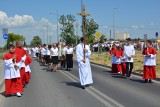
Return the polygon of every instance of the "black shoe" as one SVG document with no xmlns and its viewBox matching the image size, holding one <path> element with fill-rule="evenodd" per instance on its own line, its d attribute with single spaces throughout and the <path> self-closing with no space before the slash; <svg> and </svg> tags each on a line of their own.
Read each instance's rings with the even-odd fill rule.
<svg viewBox="0 0 160 107">
<path fill-rule="evenodd" d="M 85 89 L 85 86 L 82 86 L 82 89 Z"/>
<path fill-rule="evenodd" d="M 148 79 L 145 79 L 144 83 L 148 83 Z"/>
<path fill-rule="evenodd" d="M 151 79 L 150 78 L 149 83 L 153 83 Z"/>
</svg>

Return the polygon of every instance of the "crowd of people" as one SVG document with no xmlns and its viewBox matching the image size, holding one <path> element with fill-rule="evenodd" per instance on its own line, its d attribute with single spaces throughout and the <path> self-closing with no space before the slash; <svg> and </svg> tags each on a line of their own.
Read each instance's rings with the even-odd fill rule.
<svg viewBox="0 0 160 107">
<path fill-rule="evenodd" d="M 80 39 L 81 42 L 74 48 L 72 48 L 70 44 L 64 45 L 64 44 L 60 42 L 57 44 L 48 44 L 50 45 L 43 44 L 43 46 L 39 45 L 32 47 L 23 47 L 21 41 L 17 41 L 15 46 L 12 44 L 9 45 L 9 52 L 6 53 L 3 58 L 4 62 L 4 68 L 5 90 L 5 94 L 8 95 L 16 95 L 17 97 L 21 97 L 21 95 L 24 90 L 25 86 L 29 83 L 31 76 L 31 70 L 29 65 L 31 64 L 32 60 L 32 58 L 35 58 L 44 65 L 48 67 L 47 71 L 57 72 L 60 69 L 65 69 L 69 72 L 73 66 L 73 57 L 74 53 L 75 53 L 78 64 L 80 83 L 84 90 L 87 85 L 91 85 L 93 83 L 92 74 L 89 58 L 91 54 L 91 50 L 90 47 L 93 48 L 90 46 L 85 44 L 84 42 L 84 38 L 82 36 Z M 123 45 L 119 43 L 113 43 L 111 47 L 108 45 L 108 49 L 111 56 L 112 62 L 112 72 L 121 74 L 127 78 L 131 79 L 132 77 L 132 70 L 134 66 L 135 47 L 130 38 L 127 38 L 127 43 L 123 44 Z M 144 63 L 143 78 L 145 83 L 152 83 L 152 79 L 156 79 L 156 50 L 152 42 L 153 41 L 147 40 L 145 43 L 143 48 L 142 55 L 144 59 Z"/>
<path fill-rule="evenodd" d="M 127 78 L 131 79 L 132 77 L 132 70 L 134 66 L 134 62 L 135 50 L 134 43 L 133 45 L 130 38 L 128 38 L 127 41 L 128 42 L 124 45 L 118 44 L 114 44 L 114 42 L 110 51 L 110 53 L 112 61 L 112 71 L 113 73 L 117 73 L 121 74 Z M 153 78 L 155 81 L 156 77 L 156 49 L 155 49 L 152 41 L 148 40 L 147 40 L 144 45 L 142 52 L 142 55 L 144 60 L 144 64 L 143 75 L 144 83 L 152 83 L 153 81 L 152 82 Z"/>
</svg>

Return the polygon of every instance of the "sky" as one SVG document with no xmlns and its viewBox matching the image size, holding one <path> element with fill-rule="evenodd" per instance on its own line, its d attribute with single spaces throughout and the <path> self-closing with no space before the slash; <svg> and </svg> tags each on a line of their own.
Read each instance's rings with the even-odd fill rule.
<svg viewBox="0 0 160 107">
<path fill-rule="evenodd" d="M 43 42 L 43 43 L 47 43 L 47 25 L 48 27 L 48 42 L 52 41 L 53 42 L 57 42 L 57 12 L 59 17 L 61 15 L 73 14 L 76 18 L 76 23 L 79 23 L 78 31 L 78 35 L 81 36 L 81 32 L 80 28 L 81 22 L 81 17 L 76 14 L 81 12 L 81 0 L 11 0 L 0 0 L 0 35 L 1 33 L 0 42 L 0 46 L 4 46 L 5 40 L 3 39 L 2 28 L 8 28 L 9 33 L 14 33 L 18 34 L 23 35 L 26 39 L 28 45 L 35 35 L 39 35 Z M 160 7 L 160 0 L 83 0 L 83 4 L 86 4 L 86 12 L 92 15 L 86 18 L 90 19 L 93 18 L 99 25 L 98 31 L 105 35 L 109 39 L 109 34 L 113 29 L 113 21 L 114 19 L 115 32 L 116 34 L 123 33 L 129 33 L 131 38 L 144 38 L 144 34 L 147 34 L 148 38 L 155 38 L 155 33 L 158 32 L 160 33 L 160 11 L 159 13 Z M 61 26 L 59 23 L 59 29 Z M 60 28 L 59 33 L 60 35 Z"/>
</svg>

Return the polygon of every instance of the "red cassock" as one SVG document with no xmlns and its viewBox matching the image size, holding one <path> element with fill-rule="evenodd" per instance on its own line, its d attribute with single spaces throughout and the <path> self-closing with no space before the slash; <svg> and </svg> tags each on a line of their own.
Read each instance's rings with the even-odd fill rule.
<svg viewBox="0 0 160 107">
<path fill-rule="evenodd" d="M 28 53 L 23 49 L 25 48 L 22 47 L 15 47 L 15 53 L 19 55 L 21 58 L 21 59 L 16 61 L 17 63 L 21 61 L 22 57 Z M 26 84 L 25 71 L 25 67 L 21 67 L 20 73 L 22 81 L 22 84 L 25 85 Z"/>
<path fill-rule="evenodd" d="M 120 61 L 121 55 L 121 50 L 116 50 L 115 56 L 118 58 L 119 62 L 119 64 L 116 64 L 117 68 L 117 72 L 122 72 L 121 59 Z"/>
<path fill-rule="evenodd" d="M 144 57 L 144 68 L 143 75 L 143 79 L 156 79 L 156 50 L 152 47 L 148 47 L 150 48 L 145 48 L 142 53 Z M 147 55 L 147 53 L 151 54 L 151 57 L 147 59 L 148 58 L 144 55 Z"/>
<path fill-rule="evenodd" d="M 116 73 L 117 68 L 116 70 L 116 64 L 113 63 L 113 61 L 112 62 L 112 73 Z M 112 48 L 109 52 L 111 55 L 115 53 L 116 49 L 114 48 Z M 115 58 L 111 56 L 112 58 L 112 60 L 114 60 L 113 58 Z"/>
<path fill-rule="evenodd" d="M 28 65 L 32 62 L 32 58 L 28 56 L 30 55 L 27 54 L 25 62 L 25 66 L 30 66 Z M 29 83 L 31 76 L 31 74 L 28 70 L 25 74 L 25 77 L 26 83 Z"/>
<path fill-rule="evenodd" d="M 126 73 L 126 62 L 125 61 L 121 59 L 121 63 L 122 73 L 124 76 Z M 120 50 L 121 56 L 123 59 L 124 57 L 124 50 L 122 49 Z"/>
<path fill-rule="evenodd" d="M 23 92 L 23 90 L 22 81 L 20 77 L 13 77 L 15 78 L 11 78 L 5 79 L 5 94 L 7 95 L 14 94 L 18 92 Z M 12 58 L 14 56 L 15 56 L 17 61 L 18 60 L 20 59 L 20 56 L 16 54 L 12 53 L 8 53 L 4 55 L 3 60 L 8 60 Z M 5 70 L 4 68 L 4 72 L 5 74 Z"/>
<path fill-rule="evenodd" d="M 115 62 L 121 57 L 121 55 L 120 51 L 115 48 L 113 48 L 110 50 L 110 54 L 112 55 L 112 73 L 122 72 L 122 68 L 120 62 L 119 63 Z"/>
</svg>

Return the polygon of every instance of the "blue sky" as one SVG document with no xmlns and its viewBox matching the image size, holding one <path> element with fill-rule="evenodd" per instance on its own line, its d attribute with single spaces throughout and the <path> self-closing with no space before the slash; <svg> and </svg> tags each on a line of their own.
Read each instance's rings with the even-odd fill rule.
<svg viewBox="0 0 160 107">
<path fill-rule="evenodd" d="M 56 15 L 50 14 L 48 13 L 56 13 L 57 10 L 59 15 L 65 14 L 64 15 L 70 14 L 74 15 L 79 23 L 81 22 L 81 17 L 76 15 L 81 11 L 81 0 L 12 0 L 14 1 L 8 0 L 0 0 L 0 29 L 5 27 L 9 28 L 9 32 L 12 32 L 24 35 L 26 38 L 28 44 L 34 35 L 39 35 L 43 40 L 43 42 L 47 42 L 46 34 L 47 29 L 46 25 L 48 25 L 48 33 L 52 41 L 56 42 Z M 113 29 L 113 12 L 114 8 L 118 8 L 114 11 L 115 17 L 115 25 L 116 33 L 129 33 L 131 38 L 143 38 L 143 34 L 147 34 L 149 38 L 155 38 L 155 32 L 160 32 L 160 12 L 159 14 L 160 6 L 160 0 L 83 0 L 83 2 L 87 7 L 87 11 L 92 15 L 87 18 L 93 18 L 100 26 L 99 31 L 104 34 L 109 38 L 109 31 Z M 4 42 L 2 35 L 0 41 L 0 47 Z M 79 26 L 79 35 L 81 35 L 80 30 Z"/>
</svg>

